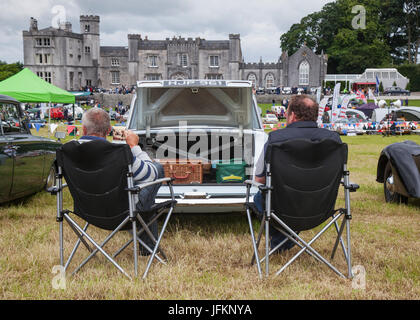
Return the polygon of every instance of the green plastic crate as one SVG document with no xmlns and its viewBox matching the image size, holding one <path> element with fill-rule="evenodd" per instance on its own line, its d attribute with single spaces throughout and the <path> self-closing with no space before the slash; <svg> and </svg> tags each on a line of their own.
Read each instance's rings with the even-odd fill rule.
<svg viewBox="0 0 420 320">
<path fill-rule="evenodd" d="M 245 172 L 246 164 L 247 163 L 243 161 L 236 164 L 234 160 L 229 161 L 231 162 L 220 162 L 216 164 L 216 183 L 230 183 L 235 182 L 240 183 L 245 181 L 246 177 Z"/>
</svg>

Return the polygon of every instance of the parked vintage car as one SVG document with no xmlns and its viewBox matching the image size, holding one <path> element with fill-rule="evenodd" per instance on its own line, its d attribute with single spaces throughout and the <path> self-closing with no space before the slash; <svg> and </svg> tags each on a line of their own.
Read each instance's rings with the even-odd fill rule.
<svg viewBox="0 0 420 320">
<path fill-rule="evenodd" d="M 55 151 L 61 145 L 53 140 L 31 135 L 28 124 L 28 120 L 24 119 L 20 104 L 17 100 L 7 96 L 0 95 L 0 178 L 0 204 L 35 193 L 46 187 L 53 185 L 55 173 L 55 168 L 53 164 L 55 157 Z"/>
<path fill-rule="evenodd" d="M 402 88 L 395 86 L 390 87 L 386 88 L 383 92 L 384 95 L 390 95 L 388 96 L 395 95 L 405 95 L 409 96 L 410 95 L 410 91 L 402 89 Z"/>
<path fill-rule="evenodd" d="M 227 169 L 223 165 L 230 161 L 236 162 L 239 171 L 245 163 L 245 179 L 252 179 L 257 158 L 261 154 L 268 136 L 264 131 L 256 98 L 252 91 L 252 83 L 248 81 L 230 80 L 164 80 L 160 81 L 138 81 L 135 95 L 131 104 L 127 128 L 139 134 L 140 140 L 139 145 L 154 159 L 162 160 L 167 159 L 176 159 L 185 161 L 188 159 L 201 161 L 203 174 L 197 173 L 196 182 L 202 178 L 201 183 L 176 183 L 173 188 L 178 202 L 176 210 L 184 212 L 225 212 L 242 211 L 246 196 L 246 187 L 242 178 L 238 179 L 241 174 L 231 174 L 235 179 L 221 180 L 218 170 Z M 160 188 L 157 201 L 165 201 L 170 195 L 169 188 L 165 185 Z M 193 162 L 189 169 L 184 172 L 185 177 L 197 168 Z M 251 188 L 251 195 L 256 193 L 256 188 Z"/>
<path fill-rule="evenodd" d="M 385 198 L 386 202 L 407 203 L 408 198 L 420 198 L 420 146 L 413 141 L 403 141 L 405 142 L 394 143 L 384 148 L 380 155 L 378 162 L 376 182 L 383 183 Z"/>
</svg>

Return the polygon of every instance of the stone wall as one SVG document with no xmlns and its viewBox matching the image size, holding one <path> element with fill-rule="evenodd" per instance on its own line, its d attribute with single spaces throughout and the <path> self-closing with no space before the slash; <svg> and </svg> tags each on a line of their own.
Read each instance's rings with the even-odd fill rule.
<svg viewBox="0 0 420 320">
<path fill-rule="evenodd" d="M 126 105 L 130 106 L 134 94 L 124 94 L 126 95 L 120 94 L 114 94 L 94 93 L 92 99 L 99 102 L 103 107 L 113 107 L 117 106 L 120 101 L 124 104 L 122 105 Z"/>
</svg>

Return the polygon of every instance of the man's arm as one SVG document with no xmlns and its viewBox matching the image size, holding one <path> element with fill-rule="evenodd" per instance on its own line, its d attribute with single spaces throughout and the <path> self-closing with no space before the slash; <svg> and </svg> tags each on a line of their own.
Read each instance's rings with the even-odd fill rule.
<svg viewBox="0 0 420 320">
<path fill-rule="evenodd" d="M 140 138 L 136 134 L 130 131 L 126 131 L 125 135 L 127 144 L 130 146 L 133 157 L 133 162 L 132 166 L 133 174 L 133 179 L 137 182 L 147 182 L 156 180 L 158 176 L 157 170 L 147 153 L 143 151 L 138 144 Z"/>
<path fill-rule="evenodd" d="M 265 164 L 265 154 L 267 146 L 267 142 L 264 147 L 262 152 L 259 157 L 256 164 L 255 173 L 255 181 L 259 183 L 265 184 L 266 180 L 265 173 L 266 173 Z"/>
</svg>

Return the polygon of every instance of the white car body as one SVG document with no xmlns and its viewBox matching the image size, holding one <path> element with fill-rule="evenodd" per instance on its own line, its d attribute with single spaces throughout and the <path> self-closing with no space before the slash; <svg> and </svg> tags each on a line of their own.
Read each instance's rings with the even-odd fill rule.
<svg viewBox="0 0 420 320">
<path fill-rule="evenodd" d="M 263 123 L 266 124 L 274 124 L 278 123 L 278 119 L 276 115 L 275 114 L 271 114 L 270 113 L 266 114 L 263 118 Z"/>
<path fill-rule="evenodd" d="M 291 88 L 289 87 L 283 87 L 282 92 L 284 94 L 291 94 L 292 92 Z"/>
<path fill-rule="evenodd" d="M 252 91 L 252 83 L 248 81 L 224 80 L 163 80 L 159 81 L 138 81 L 135 95 L 132 101 L 127 124 L 127 128 L 138 134 L 140 138 L 140 146 L 154 159 L 160 159 L 165 156 L 162 150 L 176 157 L 186 157 L 191 158 L 191 150 L 203 140 L 203 144 L 211 148 L 202 154 L 201 147 L 198 156 L 195 152 L 194 157 L 211 163 L 222 154 L 223 160 L 227 154 L 229 159 L 243 157 L 248 166 L 246 170 L 247 179 L 253 179 L 257 159 L 262 152 L 268 136 L 264 131 L 256 98 Z M 203 184 L 174 184 L 174 192 L 178 203 L 176 207 L 176 212 L 224 212 L 243 211 L 246 198 L 246 187 L 244 183 L 231 183 L 227 184 L 219 183 L 203 176 Z M 166 201 L 170 196 L 169 188 L 165 185 L 160 188 L 156 202 Z M 176 148 L 165 147 L 172 138 L 176 143 Z M 180 147 L 188 135 L 185 151 Z M 251 190 L 252 197 L 258 190 L 254 186 Z"/>
</svg>

